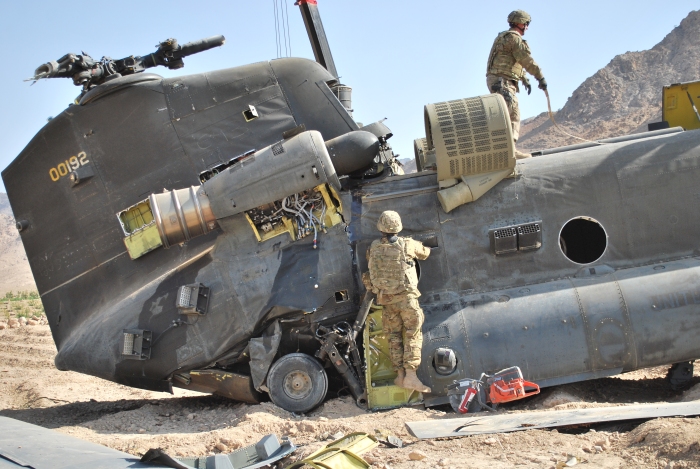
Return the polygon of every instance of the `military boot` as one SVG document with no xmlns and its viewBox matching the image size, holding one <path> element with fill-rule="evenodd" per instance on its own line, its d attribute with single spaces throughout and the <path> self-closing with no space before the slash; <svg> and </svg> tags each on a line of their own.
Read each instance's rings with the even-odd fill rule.
<svg viewBox="0 0 700 469">
<path fill-rule="evenodd" d="M 431 393 L 431 389 L 423 384 L 416 375 L 416 371 L 412 369 L 405 369 L 405 377 L 403 381 L 403 388 L 407 389 L 411 389 L 423 393 Z"/>
<path fill-rule="evenodd" d="M 397 376 L 394 381 L 394 385 L 404 388 L 404 381 L 406 374 L 405 369 L 400 367 L 397 371 Z"/>
<path fill-rule="evenodd" d="M 530 158 L 532 155 L 529 153 L 525 153 L 520 151 L 516 149 L 515 152 L 515 158 L 518 159 L 523 159 Z"/>
</svg>

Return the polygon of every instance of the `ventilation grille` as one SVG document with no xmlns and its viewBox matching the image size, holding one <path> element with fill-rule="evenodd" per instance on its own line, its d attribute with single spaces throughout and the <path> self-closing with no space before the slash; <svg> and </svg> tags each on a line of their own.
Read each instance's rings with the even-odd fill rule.
<svg viewBox="0 0 700 469">
<path fill-rule="evenodd" d="M 541 246 L 541 223 L 532 223 L 530 224 L 521 225 L 517 227 L 518 235 L 518 248 L 522 251 L 537 249 Z"/>
<path fill-rule="evenodd" d="M 512 133 L 504 102 L 493 95 L 489 95 L 474 98 L 462 99 L 426 105 L 426 135 L 428 135 L 428 144 L 435 148 L 437 155 L 438 180 L 498 171 L 514 167 Z"/>
<path fill-rule="evenodd" d="M 541 221 L 528 223 L 493 229 L 489 230 L 489 237 L 492 252 L 497 255 L 521 251 L 525 251 L 537 249 L 541 247 L 542 243 Z"/>
<path fill-rule="evenodd" d="M 274 156 L 275 155 L 279 155 L 285 152 L 285 150 L 281 142 L 276 144 L 274 144 L 271 148 Z"/>
<path fill-rule="evenodd" d="M 517 230 L 519 235 L 531 234 L 536 233 L 540 231 L 540 227 L 539 224 L 528 224 L 530 225 L 519 226 Z"/>
<path fill-rule="evenodd" d="M 504 228 L 506 229 L 501 229 L 495 230 L 494 234 L 494 238 L 495 237 L 499 239 L 511 237 L 515 237 L 516 235 L 516 230 L 513 228 Z"/>
<path fill-rule="evenodd" d="M 491 237 L 493 246 L 493 251 L 497 254 L 503 254 L 517 251 L 518 247 L 517 240 L 517 233 L 514 227 L 505 228 L 494 230 Z"/>
<path fill-rule="evenodd" d="M 134 346 L 134 334 L 128 333 L 124 333 L 124 337 L 122 353 L 124 355 L 131 355 L 133 354 Z"/>
<path fill-rule="evenodd" d="M 179 301 L 177 306 L 180 307 L 188 307 L 190 306 L 190 302 L 192 290 L 191 288 L 181 288 L 180 291 Z"/>
</svg>

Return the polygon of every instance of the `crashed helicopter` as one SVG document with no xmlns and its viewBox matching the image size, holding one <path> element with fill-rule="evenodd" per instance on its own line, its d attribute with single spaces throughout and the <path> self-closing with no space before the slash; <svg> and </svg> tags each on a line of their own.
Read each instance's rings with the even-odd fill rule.
<svg viewBox="0 0 700 469">
<path fill-rule="evenodd" d="M 700 253 L 696 236 L 700 221 L 696 182 L 700 173 L 700 132 L 676 128 L 544 151 L 535 158 L 515 161 L 509 118 L 502 97 L 491 95 L 426 105 L 424 115 L 427 136 L 415 140 L 417 174 L 396 175 L 389 128 L 381 122 L 360 126 L 352 117 L 350 88 L 339 82 L 315 2 L 301 0 L 300 5 L 317 61 L 289 58 L 167 79 L 144 70 L 157 65 L 180 68 L 185 56 L 223 44 L 222 36 L 183 45 L 165 40 L 154 54 L 115 60 L 71 54 L 37 68 L 34 78 L 69 77 L 83 89 L 78 101 L 46 124 L 1 174 L 58 351 L 55 366 L 144 389 L 167 392 L 176 387 L 213 393 L 246 402 L 257 402 L 268 394 L 274 403 L 290 411 L 305 412 L 322 402 L 328 390 L 328 370 L 340 374 L 358 404 L 376 409 L 423 401 L 428 406 L 449 402 L 448 387 L 456 381 L 518 365 L 526 379 L 542 387 L 608 376 L 644 367 L 673 364 L 672 378 L 680 383 L 692 376 L 692 361 L 700 356 Z M 397 210 L 403 218 L 404 232 L 433 249 L 428 260 L 417 262 L 425 320 L 422 364 L 417 374 L 434 392 L 423 396 L 394 386 L 379 308 L 372 306 L 361 282 L 367 247 L 378 235 L 375 222 L 384 210 Z"/>
</svg>

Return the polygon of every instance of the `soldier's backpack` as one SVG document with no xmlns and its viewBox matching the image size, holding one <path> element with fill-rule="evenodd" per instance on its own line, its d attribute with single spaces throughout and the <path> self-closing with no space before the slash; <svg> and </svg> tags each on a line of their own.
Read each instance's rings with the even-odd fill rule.
<svg viewBox="0 0 700 469">
<path fill-rule="evenodd" d="M 369 269 L 372 286 L 387 294 L 396 294 L 404 292 L 410 288 L 417 286 L 417 275 L 413 260 L 406 255 L 405 242 L 403 238 L 398 237 L 397 241 L 393 243 L 375 239 L 370 248 Z"/>
</svg>

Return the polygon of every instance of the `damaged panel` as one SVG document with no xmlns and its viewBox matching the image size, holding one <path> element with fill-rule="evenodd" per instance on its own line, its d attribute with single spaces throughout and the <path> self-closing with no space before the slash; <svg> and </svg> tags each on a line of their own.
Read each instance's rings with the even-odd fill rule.
<svg viewBox="0 0 700 469">
<path fill-rule="evenodd" d="M 488 415 L 475 418 L 461 418 L 415 422 L 407 422 L 406 427 L 413 436 L 422 439 L 465 436 L 508 432 L 546 428 L 551 428 L 617 421 L 666 417 L 700 415 L 700 400 L 680 403 L 665 403 L 639 404 L 616 406 L 613 413 L 610 407 L 590 408 L 582 408 L 571 410 L 545 411 L 532 411 L 523 413 L 499 415 Z"/>
<path fill-rule="evenodd" d="M 174 125 L 183 147 L 195 165 L 198 173 L 218 164 L 227 162 L 232 158 L 252 150 L 259 150 L 280 140 L 283 132 L 297 126 L 278 87 L 270 87 L 216 106 L 199 113 L 174 121 Z M 259 117 L 247 122 L 243 112 L 253 105 Z"/>
</svg>

